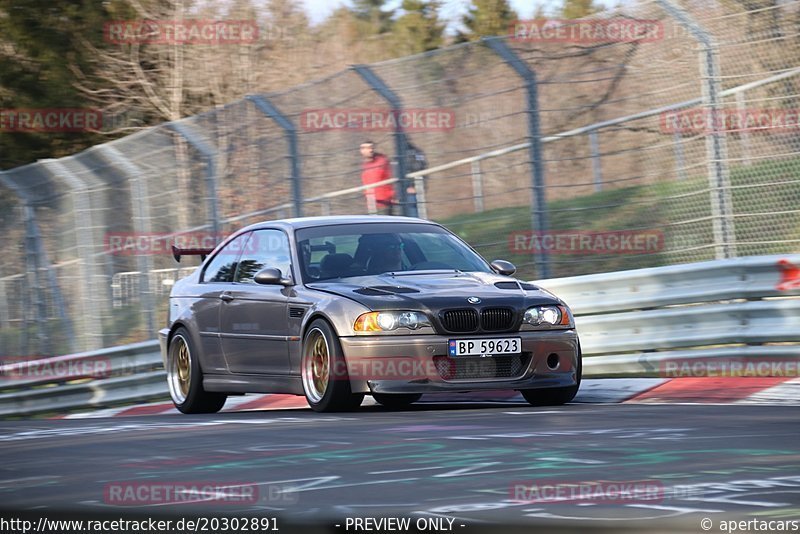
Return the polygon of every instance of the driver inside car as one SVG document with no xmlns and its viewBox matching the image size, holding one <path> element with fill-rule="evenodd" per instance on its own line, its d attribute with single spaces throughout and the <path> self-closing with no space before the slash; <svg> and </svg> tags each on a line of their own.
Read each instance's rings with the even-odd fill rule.
<svg viewBox="0 0 800 534">
<path fill-rule="evenodd" d="M 378 274 L 387 272 L 407 270 L 408 268 L 403 262 L 403 254 L 404 244 L 397 234 L 377 234 L 374 239 L 371 247 L 372 253 L 368 261 L 366 270 L 368 274 Z"/>
</svg>

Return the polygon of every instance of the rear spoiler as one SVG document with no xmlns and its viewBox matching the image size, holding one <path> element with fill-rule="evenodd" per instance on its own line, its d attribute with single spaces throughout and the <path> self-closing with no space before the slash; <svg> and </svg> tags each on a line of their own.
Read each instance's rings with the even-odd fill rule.
<svg viewBox="0 0 800 534">
<path fill-rule="evenodd" d="M 182 249 L 173 244 L 172 246 L 171 246 L 174 258 L 179 264 L 182 256 L 201 256 L 201 262 L 216 248 L 190 248 Z"/>
</svg>

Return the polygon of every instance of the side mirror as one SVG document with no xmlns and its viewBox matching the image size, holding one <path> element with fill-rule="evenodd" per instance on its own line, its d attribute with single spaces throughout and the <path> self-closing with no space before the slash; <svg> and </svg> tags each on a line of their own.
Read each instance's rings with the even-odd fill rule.
<svg viewBox="0 0 800 534">
<path fill-rule="evenodd" d="M 259 284 L 266 285 L 283 285 L 285 286 L 292 285 L 292 280 L 283 277 L 280 269 L 267 267 L 259 271 L 254 277 L 254 281 Z"/>
<path fill-rule="evenodd" d="M 507 261 L 498 259 L 491 262 L 491 267 L 495 272 L 499 274 L 508 276 L 513 275 L 516 271 L 516 267 L 511 263 Z"/>
</svg>

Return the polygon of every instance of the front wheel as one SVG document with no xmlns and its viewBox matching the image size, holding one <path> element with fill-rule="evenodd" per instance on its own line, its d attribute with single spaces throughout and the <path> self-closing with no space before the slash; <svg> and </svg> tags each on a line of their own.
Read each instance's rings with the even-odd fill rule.
<svg viewBox="0 0 800 534">
<path fill-rule="evenodd" d="M 582 353 L 579 344 L 578 347 L 576 377 L 576 384 L 573 386 L 554 388 L 520 390 L 522 395 L 528 403 L 534 406 L 553 406 L 566 404 L 574 399 L 579 389 L 582 376 Z"/>
<path fill-rule="evenodd" d="M 534 406 L 553 406 L 565 404 L 573 400 L 578 390 L 578 385 L 574 386 L 559 388 L 533 389 L 521 390 L 522 395 L 528 403 Z"/>
<path fill-rule="evenodd" d="M 321 412 L 349 411 L 359 407 L 363 400 L 364 394 L 354 394 L 351 390 L 344 357 L 338 337 L 328 323 L 320 318 L 311 323 L 305 336 L 302 349 L 301 366 L 301 374 L 304 393 L 309 405 L 314 411 Z"/>
<path fill-rule="evenodd" d="M 387 394 L 373 393 L 372 395 L 375 401 L 385 407 L 394 409 L 406 407 L 418 401 L 423 396 L 420 394 Z"/>
<path fill-rule="evenodd" d="M 227 396 L 223 394 L 206 392 L 203 387 L 202 382 L 203 377 L 198 358 L 189 334 L 185 328 L 181 327 L 175 333 L 170 342 L 167 364 L 167 379 L 171 398 L 177 409 L 185 414 L 216 413 L 224 406 Z"/>
</svg>

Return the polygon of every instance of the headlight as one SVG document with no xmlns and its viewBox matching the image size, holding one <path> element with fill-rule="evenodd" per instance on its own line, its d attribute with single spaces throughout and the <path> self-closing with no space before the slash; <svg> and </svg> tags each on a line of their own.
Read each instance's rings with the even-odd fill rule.
<svg viewBox="0 0 800 534">
<path fill-rule="evenodd" d="M 572 324 L 571 315 L 568 309 L 564 306 L 537 306 L 527 309 L 524 315 L 523 322 L 535 326 L 546 325 L 550 326 L 555 325 L 561 325 L 568 326 Z"/>
<path fill-rule="evenodd" d="M 385 312 L 371 312 L 363 314 L 356 319 L 354 326 L 354 330 L 358 332 L 370 332 L 391 331 L 401 328 L 406 328 L 411 330 L 415 330 L 425 326 L 430 326 L 430 322 L 425 314 L 419 312 L 409 311 L 387 311 Z"/>
</svg>

